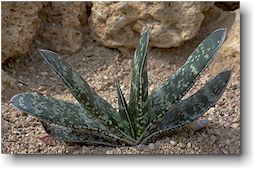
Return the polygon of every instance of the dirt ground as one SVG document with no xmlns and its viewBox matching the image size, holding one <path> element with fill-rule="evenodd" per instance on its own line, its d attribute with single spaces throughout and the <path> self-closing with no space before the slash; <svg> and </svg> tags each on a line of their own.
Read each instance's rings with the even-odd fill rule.
<svg viewBox="0 0 256 170">
<path fill-rule="evenodd" d="M 149 145 L 110 147 L 74 144 L 56 140 L 51 146 L 39 139 L 46 134 L 39 120 L 20 111 L 11 106 L 9 100 L 11 96 L 2 96 L 2 135 L 2 153 L 23 154 L 125 154 L 240 154 L 240 65 L 235 65 L 232 72 L 232 76 L 227 88 L 215 107 L 211 108 L 203 117 L 208 119 L 210 122 L 209 126 L 198 131 L 192 131 L 189 127 L 184 127 L 167 134 L 160 136 L 155 143 L 150 143 Z M 132 53 L 122 54 L 118 49 L 109 49 L 102 46 L 90 38 L 89 34 L 85 34 L 85 41 L 81 51 L 71 56 L 63 56 L 66 61 L 71 64 L 96 91 L 101 96 L 115 107 L 117 107 L 117 100 L 114 83 L 117 78 L 120 81 L 121 87 L 127 100 L 129 99 L 129 95 L 131 75 L 131 65 Z M 16 80 L 19 90 L 12 93 L 29 92 L 34 92 L 59 99 L 76 102 L 62 82 L 46 62 L 45 63 L 38 53 L 36 49 L 41 47 L 39 42 L 34 42 L 31 48 L 31 55 L 14 60 L 10 60 L 1 67 Z M 164 82 L 182 65 L 193 50 L 202 39 L 207 36 L 210 32 L 203 29 L 195 37 L 178 48 L 166 49 L 151 48 L 148 53 L 148 63 L 149 93 Z M 189 92 L 188 95 L 191 95 L 204 85 L 206 81 L 213 77 L 217 69 L 213 66 L 219 64 L 211 64 Z"/>
</svg>

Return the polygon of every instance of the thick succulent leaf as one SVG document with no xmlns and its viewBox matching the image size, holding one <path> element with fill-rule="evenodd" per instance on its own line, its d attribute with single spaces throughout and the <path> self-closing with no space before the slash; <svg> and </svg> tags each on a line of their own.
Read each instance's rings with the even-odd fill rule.
<svg viewBox="0 0 256 170">
<path fill-rule="evenodd" d="M 182 67 L 180 67 L 170 79 L 159 88 L 154 91 L 149 97 L 148 104 L 150 122 L 157 121 L 153 119 L 160 119 L 173 105 L 175 103 L 183 97 L 195 82 L 204 69 L 206 68 L 223 43 L 225 38 L 226 29 L 218 29 L 201 42 L 198 46 L 193 52 Z"/>
<path fill-rule="evenodd" d="M 205 113 L 209 109 L 216 104 L 219 99 L 223 93 L 230 79 L 231 71 L 224 71 L 219 74 L 213 79 L 209 81 L 206 85 L 197 92 L 191 96 L 179 102 L 169 111 L 163 117 L 160 122 L 156 122 L 151 124 L 148 129 L 143 136 L 146 137 L 143 141 L 144 142 L 151 138 L 159 135 L 160 133 L 170 131 L 181 126 L 191 122 L 197 119 Z"/>
<path fill-rule="evenodd" d="M 143 131 L 148 123 L 148 118 L 147 113 L 146 115 L 148 109 L 147 105 L 148 93 L 148 87 L 147 66 L 147 50 L 149 38 L 149 33 L 150 32 L 147 31 L 143 32 L 139 42 L 138 46 L 135 51 L 133 59 L 132 74 L 132 78 L 130 94 L 129 110 L 131 114 L 133 125 L 136 135 L 137 136 L 139 136 Z"/>
<path fill-rule="evenodd" d="M 65 62 L 58 54 L 48 50 L 39 50 L 44 59 L 50 64 L 53 69 L 62 79 L 72 94 L 78 101 L 88 112 L 90 114 L 99 122 L 108 127 L 111 132 L 115 134 L 125 138 L 130 136 L 123 132 L 130 127 L 124 127 L 126 124 L 122 123 L 119 115 L 117 111 L 108 103 L 102 98 L 96 94 L 96 93 L 78 73 L 72 69 L 70 65 Z"/>
<path fill-rule="evenodd" d="M 119 144 L 115 141 L 109 141 L 101 137 L 91 134 L 88 132 L 81 132 L 74 129 L 56 125 L 44 122 L 42 122 L 43 125 L 46 132 L 50 135 L 58 139 L 68 142 L 73 142 L 91 144 L 104 145 L 111 146 L 113 147 L 114 146 Z"/>
<path fill-rule="evenodd" d="M 128 110 L 128 106 L 126 101 L 121 90 L 119 82 L 117 80 L 116 85 L 116 91 L 118 99 L 119 109 L 119 113 L 122 120 L 122 121 L 126 122 L 125 121 L 129 124 L 130 129 L 129 129 L 130 131 L 130 133 L 134 139 L 135 137 L 135 136 L 131 120 L 130 115 Z"/>
<path fill-rule="evenodd" d="M 74 129 L 78 131 L 95 134 L 95 136 L 99 136 L 105 139 L 110 139 L 114 141 L 120 140 L 126 143 L 130 143 L 130 141 L 121 138 L 112 133 L 103 125 L 97 122 L 92 115 L 91 115 L 81 106 L 77 104 L 74 104 L 40 95 L 27 93 L 22 93 L 14 96 L 11 100 L 12 105 L 20 110 L 38 118 L 44 122 L 50 124 L 55 124 L 56 126 L 60 126 Z"/>
<path fill-rule="evenodd" d="M 42 120 L 51 123 L 57 124 L 61 126 L 76 128 L 76 129 L 97 128 L 95 129 L 104 128 L 100 124 L 95 121 L 91 115 L 86 112 L 84 108 L 77 104 L 74 104 L 59 100 L 58 100 L 44 96 L 39 95 L 32 93 L 22 93 L 14 96 L 11 100 L 11 104 L 20 110 L 25 112 Z"/>
</svg>

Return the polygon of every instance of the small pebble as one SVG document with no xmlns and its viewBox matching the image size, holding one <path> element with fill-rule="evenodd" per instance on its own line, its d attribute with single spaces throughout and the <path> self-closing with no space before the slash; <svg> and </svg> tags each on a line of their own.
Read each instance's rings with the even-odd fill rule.
<svg viewBox="0 0 256 170">
<path fill-rule="evenodd" d="M 106 154 L 113 154 L 113 151 L 112 150 L 108 150 L 107 149 Z"/>
<path fill-rule="evenodd" d="M 164 154 L 164 152 L 165 151 L 161 150 L 160 149 L 159 154 Z"/>
<path fill-rule="evenodd" d="M 65 149 L 67 149 L 69 153 L 74 153 L 76 151 L 81 149 L 81 146 L 77 145 L 72 145 L 74 146 L 67 146 L 67 148 Z"/>
<path fill-rule="evenodd" d="M 122 153 L 120 148 L 117 148 L 115 152 L 115 154 L 121 154 Z"/>
<path fill-rule="evenodd" d="M 237 117 L 233 119 L 232 122 L 234 123 L 238 122 L 238 118 Z"/>
<path fill-rule="evenodd" d="M 182 142 L 180 142 L 179 145 L 179 147 L 184 148 L 186 147 L 186 144 Z"/>
<path fill-rule="evenodd" d="M 90 149 L 89 147 L 85 146 L 82 147 L 82 152 L 85 153 L 89 153 Z"/>
<path fill-rule="evenodd" d="M 187 138 L 189 136 L 187 132 L 181 132 L 181 134 L 180 135 L 185 138 Z"/>
<path fill-rule="evenodd" d="M 145 144 L 140 144 L 136 146 L 137 148 L 141 149 L 145 147 Z"/>
<path fill-rule="evenodd" d="M 152 143 L 151 142 L 148 146 L 148 148 L 152 150 L 155 149 L 155 145 Z"/>
<path fill-rule="evenodd" d="M 228 138 L 225 142 L 227 146 L 231 144 L 230 138 L 229 140 Z"/>
<path fill-rule="evenodd" d="M 214 131 L 217 136 L 219 136 L 221 133 L 219 129 L 215 129 Z"/>
<path fill-rule="evenodd" d="M 210 138 L 211 142 L 214 143 L 216 142 L 217 138 L 215 135 L 211 135 Z"/>
<path fill-rule="evenodd" d="M 156 147 L 160 147 L 161 143 L 160 141 L 157 141 L 155 144 Z"/>
<path fill-rule="evenodd" d="M 176 146 L 177 142 L 173 140 L 170 141 L 171 146 Z"/>
<path fill-rule="evenodd" d="M 167 137 L 163 140 L 166 142 L 170 141 L 170 139 L 171 138 Z"/>
<path fill-rule="evenodd" d="M 48 72 L 41 72 L 42 77 L 43 76 L 47 76 L 48 74 Z"/>
<path fill-rule="evenodd" d="M 197 141 L 200 142 L 204 141 L 203 140 L 203 137 L 201 136 L 199 137 L 198 137 Z"/>
<path fill-rule="evenodd" d="M 239 123 L 235 123 L 230 126 L 235 129 L 239 127 L 241 125 Z"/>
<path fill-rule="evenodd" d="M 228 154 L 228 151 L 225 149 L 221 149 L 224 154 Z"/>
</svg>

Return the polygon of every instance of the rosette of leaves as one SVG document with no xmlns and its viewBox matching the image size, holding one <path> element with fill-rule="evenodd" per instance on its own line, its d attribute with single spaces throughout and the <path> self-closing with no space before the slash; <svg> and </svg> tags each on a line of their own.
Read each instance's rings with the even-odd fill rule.
<svg viewBox="0 0 256 170">
<path fill-rule="evenodd" d="M 67 63 L 62 59 L 60 55 L 48 50 L 39 50 L 40 54 L 59 76 L 79 103 L 77 104 L 67 102 L 32 93 L 23 93 L 15 95 L 11 100 L 12 105 L 24 112 L 25 112 L 40 119 L 47 133 L 54 137 L 64 141 L 113 146 L 120 145 L 137 145 L 142 143 L 146 143 L 154 139 L 160 134 L 164 132 L 168 132 L 194 121 L 204 114 L 210 107 L 214 106 L 224 91 L 229 81 L 231 75 L 231 71 L 224 71 L 220 73 L 214 78 L 209 81 L 198 91 L 186 99 L 182 99 L 214 57 L 223 43 L 225 38 L 226 30 L 221 28 L 215 31 L 202 41 L 192 53 L 184 64 L 160 87 L 156 89 L 149 96 L 148 91 L 147 62 L 147 50 L 149 39 L 149 31 L 143 32 L 134 54 L 132 68 L 132 77 L 129 103 L 127 103 L 121 90 L 119 83 L 116 81 L 116 89 L 119 107 L 118 111 L 115 109 L 94 91 L 82 77 Z"/>
</svg>

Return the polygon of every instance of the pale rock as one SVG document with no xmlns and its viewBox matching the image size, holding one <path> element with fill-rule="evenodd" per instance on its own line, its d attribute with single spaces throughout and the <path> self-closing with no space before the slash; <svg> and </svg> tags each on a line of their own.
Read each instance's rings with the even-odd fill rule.
<svg viewBox="0 0 256 170">
<path fill-rule="evenodd" d="M 217 28 L 227 28 L 227 32 L 225 41 L 222 46 L 219 52 L 218 51 L 218 56 L 215 60 L 212 66 L 211 72 L 214 74 L 218 73 L 224 69 L 233 69 L 235 68 L 239 70 L 240 68 L 240 9 L 238 9 L 234 11 L 223 11 L 219 9 L 218 10 L 217 14 L 219 17 L 214 22 L 210 23 L 209 22 L 208 28 L 212 29 L 213 30 Z"/>
<path fill-rule="evenodd" d="M 82 24 L 85 24 L 87 19 L 86 12 L 86 2 L 44 2 L 43 7 L 40 13 L 40 17 L 42 21 L 41 27 L 39 31 L 39 36 L 45 46 L 44 48 L 49 48 L 58 52 L 68 54 L 72 54 L 76 52 L 81 49 L 83 41 L 83 35 L 81 31 L 82 27 Z"/>
<path fill-rule="evenodd" d="M 153 47 L 167 48 L 180 46 L 183 42 L 192 38 L 196 35 L 204 18 L 203 12 L 208 10 L 213 4 L 212 2 L 93 2 L 92 13 L 88 21 L 89 23 L 92 38 L 103 44 L 105 46 L 113 48 L 119 48 L 122 52 L 122 49 L 130 49 L 135 48 L 140 36 L 140 33 L 144 31 L 145 28 L 149 28 L 150 32 L 150 41 L 149 45 Z"/>
<path fill-rule="evenodd" d="M 12 96 L 19 92 L 20 90 L 20 89 L 16 80 L 7 74 L 5 71 L 1 70 L 1 74 L 2 78 L 0 79 L 2 79 L 1 86 L 2 100 L 10 100 Z"/>
<path fill-rule="evenodd" d="M 37 15 L 42 6 L 42 2 L 2 2 L 1 12 L 2 14 L 2 64 L 8 57 L 15 57 L 29 53 L 29 48 L 32 42 L 33 38 L 37 31 L 40 25 L 40 19 Z"/>
</svg>

